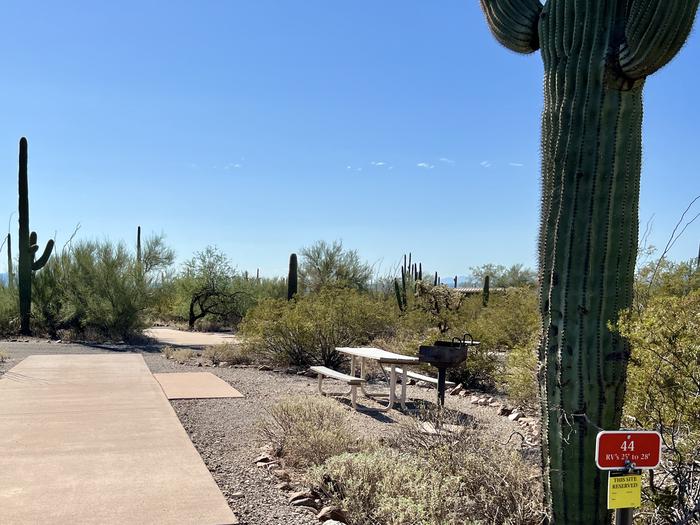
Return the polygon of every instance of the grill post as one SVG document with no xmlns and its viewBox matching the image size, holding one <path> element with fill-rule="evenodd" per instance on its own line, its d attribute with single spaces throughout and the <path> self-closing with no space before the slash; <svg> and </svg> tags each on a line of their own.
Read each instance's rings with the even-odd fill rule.
<svg viewBox="0 0 700 525">
<path fill-rule="evenodd" d="M 438 406 L 444 406 L 446 385 L 446 367 L 440 366 L 438 369 Z"/>
</svg>

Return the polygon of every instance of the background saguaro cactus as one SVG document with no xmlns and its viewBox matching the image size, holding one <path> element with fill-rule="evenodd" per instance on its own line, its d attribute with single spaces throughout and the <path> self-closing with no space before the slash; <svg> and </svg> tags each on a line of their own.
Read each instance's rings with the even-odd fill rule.
<svg viewBox="0 0 700 525">
<path fill-rule="evenodd" d="M 7 255 L 8 277 L 8 287 L 13 289 L 14 285 L 13 263 L 12 256 L 11 239 L 11 235 L 9 232 L 6 239 L 7 249 Z"/>
<path fill-rule="evenodd" d="M 490 294 L 490 279 L 489 275 L 486 275 L 484 279 L 483 287 L 482 292 L 482 305 L 485 307 L 489 306 L 488 305 Z"/>
<path fill-rule="evenodd" d="M 287 285 L 288 286 L 287 299 L 290 300 L 297 294 L 298 290 L 298 265 L 297 256 L 294 252 L 290 256 L 289 265 L 289 269 Z"/>
<path fill-rule="evenodd" d="M 44 267 L 48 260 L 54 245 L 54 240 L 49 240 L 41 256 L 36 261 L 35 257 L 38 249 L 36 232 L 29 232 L 29 208 L 27 167 L 28 161 L 28 146 L 26 138 L 22 137 L 19 144 L 19 247 L 18 281 L 20 310 L 20 332 L 24 335 L 30 335 L 31 295 L 31 289 L 32 273 Z"/>
<path fill-rule="evenodd" d="M 594 459 L 597 430 L 619 428 L 629 350 L 627 342 L 608 329 L 620 310 L 630 305 L 638 232 L 638 198 L 641 164 L 642 92 L 646 77 L 670 61 L 686 41 L 698 9 L 698 0 L 548 0 L 543 6 L 539 0 L 480 0 L 490 29 L 498 41 L 515 52 L 530 53 L 540 49 L 544 64 L 544 108 L 542 120 L 542 199 L 539 251 L 540 304 L 543 323 L 539 355 L 543 421 L 543 463 L 551 520 L 558 524 L 607 524 L 605 475 L 596 469 Z"/>
</svg>

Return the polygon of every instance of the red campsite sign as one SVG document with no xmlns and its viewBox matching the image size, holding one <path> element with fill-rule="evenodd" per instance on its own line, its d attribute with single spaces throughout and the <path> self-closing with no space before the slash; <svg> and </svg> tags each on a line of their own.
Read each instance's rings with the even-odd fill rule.
<svg viewBox="0 0 700 525">
<path fill-rule="evenodd" d="M 661 435 L 654 431 L 602 431 L 598 433 L 596 443 L 596 463 L 599 468 L 605 470 L 616 470 L 625 468 L 626 459 L 633 464 L 633 468 L 642 469 L 652 469 L 657 467 L 660 461 L 661 449 Z"/>
</svg>

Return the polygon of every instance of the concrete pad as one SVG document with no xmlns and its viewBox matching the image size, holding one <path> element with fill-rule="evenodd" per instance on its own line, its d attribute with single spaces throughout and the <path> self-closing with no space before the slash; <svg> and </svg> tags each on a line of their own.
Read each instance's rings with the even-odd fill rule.
<svg viewBox="0 0 700 525">
<path fill-rule="evenodd" d="M 178 399 L 223 398 L 244 398 L 242 394 L 220 378 L 209 372 L 199 373 L 157 373 L 153 375 L 160 385 L 167 398 L 171 400 Z"/>
<path fill-rule="evenodd" d="M 184 346 L 199 347 L 229 343 L 237 343 L 238 339 L 234 334 L 226 333 L 204 332 L 190 332 L 164 328 L 152 328 L 144 331 L 145 335 L 154 339 L 161 343 L 179 346 Z"/>
<path fill-rule="evenodd" d="M 103 355 L 45 355 L 28 357 L 0 378 L 0 522 L 15 525 L 49 523 L 57 525 L 124 524 L 220 525 L 237 523 L 235 516 L 187 435 L 166 397 L 139 354 Z"/>
</svg>

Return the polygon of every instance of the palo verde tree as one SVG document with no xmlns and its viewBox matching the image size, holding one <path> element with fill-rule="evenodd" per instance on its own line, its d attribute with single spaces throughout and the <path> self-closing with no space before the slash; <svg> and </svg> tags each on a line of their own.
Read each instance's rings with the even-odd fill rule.
<svg viewBox="0 0 700 525">
<path fill-rule="evenodd" d="M 530 53 L 540 49 L 544 64 L 544 109 L 542 119 L 542 195 L 539 252 L 540 307 L 543 321 L 539 358 L 543 419 L 543 463 L 551 522 L 559 524 L 607 524 L 605 475 L 595 468 L 595 437 L 598 430 L 619 428 L 629 353 L 629 343 L 608 328 L 631 302 L 638 233 L 638 209 L 641 162 L 642 95 L 645 79 L 673 59 L 688 37 L 698 6 L 698 0 L 547 0 L 543 6 L 539 0 L 480 0 L 490 29 L 499 42 L 515 52 Z"/>
<path fill-rule="evenodd" d="M 193 330 L 197 321 L 208 315 L 226 320 L 240 320 L 242 316 L 241 299 L 246 295 L 244 291 L 235 289 L 234 284 L 235 273 L 226 255 L 214 247 L 209 246 L 200 252 L 196 252 L 192 258 L 184 263 L 184 268 L 178 280 L 178 284 L 185 296 L 188 306 L 188 328 Z"/>
</svg>

